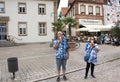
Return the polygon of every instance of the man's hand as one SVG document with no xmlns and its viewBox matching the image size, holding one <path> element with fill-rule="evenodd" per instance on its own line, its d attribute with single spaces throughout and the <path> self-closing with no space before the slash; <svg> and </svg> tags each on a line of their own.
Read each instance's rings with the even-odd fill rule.
<svg viewBox="0 0 120 82">
<path fill-rule="evenodd" d="M 62 41 L 62 37 L 59 37 L 59 43 L 63 42 Z"/>
<path fill-rule="evenodd" d="M 58 49 L 60 44 L 62 43 L 62 37 L 58 37 L 59 41 L 58 42 L 54 47 L 54 49 Z"/>
</svg>

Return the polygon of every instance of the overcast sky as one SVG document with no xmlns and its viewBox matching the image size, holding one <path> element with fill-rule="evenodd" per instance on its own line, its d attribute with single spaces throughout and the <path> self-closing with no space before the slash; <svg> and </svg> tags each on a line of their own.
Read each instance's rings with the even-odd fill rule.
<svg viewBox="0 0 120 82">
<path fill-rule="evenodd" d="M 59 8 L 58 9 L 58 14 L 60 11 L 62 6 L 63 7 L 67 7 L 68 4 L 68 0 L 60 0 Z"/>
</svg>

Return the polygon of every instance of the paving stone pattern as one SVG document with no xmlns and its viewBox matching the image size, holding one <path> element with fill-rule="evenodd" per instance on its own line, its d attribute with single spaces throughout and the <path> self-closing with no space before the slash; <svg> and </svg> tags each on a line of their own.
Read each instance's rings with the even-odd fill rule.
<svg viewBox="0 0 120 82">
<path fill-rule="evenodd" d="M 12 47 L 0 47 L 0 82 L 55 82 L 57 73 L 56 72 L 56 64 L 54 55 L 55 51 L 52 47 L 49 47 L 50 44 L 48 43 L 44 44 L 30 44 L 18 46 Z M 116 72 L 116 73 L 112 74 L 117 77 L 117 70 L 118 71 L 120 71 L 118 68 L 120 68 L 120 64 L 115 62 L 105 63 L 108 62 L 110 60 L 118 59 L 116 61 L 120 62 L 120 61 L 118 58 L 120 58 L 120 54 L 119 56 L 120 51 L 120 47 L 113 46 L 109 45 L 100 45 L 101 50 L 98 55 L 98 64 L 101 64 L 95 67 L 99 70 L 95 72 L 98 78 L 99 77 L 98 79 L 95 79 L 95 81 L 90 77 L 88 78 L 91 82 L 96 82 L 96 80 L 98 80 L 98 82 L 107 82 L 105 81 L 113 82 L 118 82 L 118 79 L 120 80 L 119 78 L 114 81 L 111 80 L 110 78 L 112 75 L 111 74 L 109 78 L 109 79 L 106 80 L 102 79 L 105 77 L 105 78 L 110 75 L 109 74 L 110 73 Z M 85 64 L 86 64 L 83 59 L 84 55 L 84 49 L 85 43 L 81 43 L 81 44 L 80 48 L 75 50 L 76 51 L 70 51 L 70 58 L 67 62 L 67 77 L 71 79 L 65 82 L 79 82 L 82 80 L 81 82 L 84 82 L 85 80 L 83 79 L 84 75 L 84 70 L 79 70 L 85 68 Z M 12 73 L 9 73 L 8 70 L 7 62 L 7 58 L 11 58 L 9 57 L 16 57 L 18 58 L 18 62 L 19 70 L 20 71 L 16 72 L 16 79 L 14 80 L 11 79 L 12 75 Z M 62 79 L 62 76 L 61 78 L 61 82 L 64 82 Z M 43 79 L 49 78 L 50 78 L 50 79 L 45 80 Z M 115 65 L 111 64 L 113 63 L 117 63 Z M 106 71 L 110 69 L 110 71 L 108 72 L 106 72 Z M 100 76 L 102 74 L 104 75 L 102 77 Z M 105 74 L 103 74 L 105 72 L 107 73 Z M 53 77 L 55 78 L 51 78 L 49 77 Z M 99 73 L 102 73 L 100 75 L 99 74 Z M 113 67 L 110 66 L 113 65 Z M 104 69 L 101 68 L 105 67 L 104 68 Z M 114 68 L 115 67 L 117 68 Z"/>
</svg>

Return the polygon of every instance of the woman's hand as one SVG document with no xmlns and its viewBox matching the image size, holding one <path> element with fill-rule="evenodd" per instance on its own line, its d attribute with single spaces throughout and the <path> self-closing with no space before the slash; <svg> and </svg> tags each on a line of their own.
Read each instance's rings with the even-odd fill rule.
<svg viewBox="0 0 120 82">
<path fill-rule="evenodd" d="M 91 40 L 91 47 L 94 47 L 95 45 L 93 40 Z"/>
<path fill-rule="evenodd" d="M 95 51 L 98 52 L 100 50 L 96 47 L 94 47 Z"/>
</svg>

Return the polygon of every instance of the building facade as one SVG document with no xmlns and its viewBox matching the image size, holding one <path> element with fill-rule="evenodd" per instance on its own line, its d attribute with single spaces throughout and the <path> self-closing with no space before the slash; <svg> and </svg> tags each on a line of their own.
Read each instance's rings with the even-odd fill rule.
<svg viewBox="0 0 120 82">
<path fill-rule="evenodd" d="M 78 26 L 77 24 L 76 28 L 72 28 L 72 34 L 74 37 L 77 33 L 78 36 L 80 32 L 76 32 L 76 29 L 80 30 L 80 31 L 96 32 L 104 31 L 108 31 L 113 27 L 115 22 L 120 21 L 120 0 L 68 0 L 68 6 L 67 8 L 63 8 L 63 11 L 62 10 L 63 16 L 68 17 L 70 17 L 75 18 L 78 23 Z M 87 27 L 87 29 L 80 29 L 78 28 L 83 28 L 81 27 Z M 64 12 L 67 12 L 66 15 Z M 88 31 L 88 29 L 92 29 L 90 30 Z"/>
<path fill-rule="evenodd" d="M 55 21 L 57 17 L 57 10 L 59 3 L 60 0 L 0 0 L 0 40 L 6 40 L 8 37 L 12 39 L 17 43 L 25 43 L 42 42 L 50 42 L 54 36 L 54 33 L 52 31 L 52 25 L 51 23 Z"/>
<path fill-rule="evenodd" d="M 96 27 L 96 28 L 99 27 L 99 26 L 104 24 L 104 12 L 103 5 L 106 4 L 106 0 L 69 0 L 69 4 L 68 9 L 69 7 L 68 11 L 65 16 L 67 17 L 71 17 L 75 18 L 78 23 L 78 24 L 75 29 L 73 29 L 72 35 L 76 35 L 76 34 L 75 30 L 84 26 L 89 28 Z"/>
<path fill-rule="evenodd" d="M 108 0 L 107 4 L 103 6 L 104 8 L 104 20 L 106 25 L 114 23 L 118 21 L 120 21 L 120 0 Z"/>
</svg>

